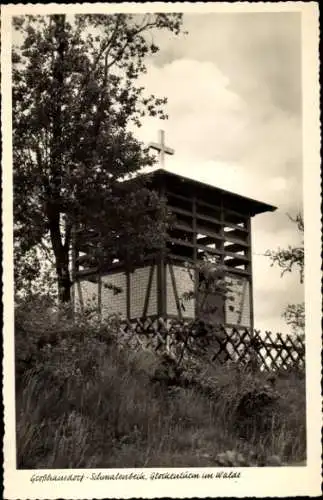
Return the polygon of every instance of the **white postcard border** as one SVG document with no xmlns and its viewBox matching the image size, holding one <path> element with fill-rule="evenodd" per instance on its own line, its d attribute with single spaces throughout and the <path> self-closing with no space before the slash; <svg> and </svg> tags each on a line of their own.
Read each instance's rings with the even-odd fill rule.
<svg viewBox="0 0 323 500">
<path fill-rule="evenodd" d="M 318 24 L 318 6 L 317 2 L 215 3 L 191 3 L 187 2 L 169 3 L 156 3 L 86 4 L 35 4 L 15 4 L 1 7 L 1 62 L 2 74 L 1 91 L 2 95 L 3 179 L 3 285 L 4 331 L 3 387 L 5 431 L 4 444 L 4 497 L 8 499 L 43 499 L 68 498 L 72 499 L 93 498 L 213 497 L 274 496 L 281 497 L 298 495 L 315 496 L 321 493 L 321 450 L 320 437 L 322 421 L 320 380 L 321 376 L 320 354 L 321 350 L 321 308 L 322 300 L 320 288 L 321 265 L 320 250 L 320 156 L 318 50 L 319 31 Z M 111 481 L 85 479 L 100 470 L 29 471 L 16 470 L 15 441 L 14 354 L 13 327 L 14 323 L 13 306 L 12 186 L 11 87 L 11 16 L 30 13 L 44 14 L 58 12 L 78 13 L 85 12 L 111 12 L 117 10 L 129 11 L 216 12 L 251 12 L 296 11 L 302 14 L 303 104 L 303 136 L 305 251 L 306 351 L 307 365 L 307 416 L 308 462 L 306 467 L 259 468 L 231 469 L 235 472 L 241 471 L 241 479 L 216 480 L 198 479 L 173 479 L 153 480 L 149 477 L 153 471 L 178 473 L 182 471 L 205 473 L 216 469 L 135 469 L 136 474 L 142 471 L 148 476 L 146 480 Z M 84 474 L 82 482 L 67 482 L 31 481 L 32 476 L 50 472 L 54 475 L 71 473 Z M 122 468 L 121 473 L 131 472 Z"/>
</svg>

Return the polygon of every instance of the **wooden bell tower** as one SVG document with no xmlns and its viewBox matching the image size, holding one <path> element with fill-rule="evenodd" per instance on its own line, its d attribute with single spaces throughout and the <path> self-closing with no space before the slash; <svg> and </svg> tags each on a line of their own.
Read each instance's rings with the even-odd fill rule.
<svg viewBox="0 0 323 500">
<path fill-rule="evenodd" d="M 210 258 L 214 257 L 224 270 L 225 278 L 231 282 L 231 300 L 223 302 L 220 296 L 211 298 L 218 303 L 214 313 L 210 314 L 205 320 L 231 326 L 253 327 L 253 286 L 251 240 L 251 219 L 258 214 L 268 211 L 274 211 L 276 207 L 248 198 L 160 169 L 145 175 L 148 186 L 158 191 L 166 200 L 167 207 L 174 218 L 168 233 L 165 248 L 153 255 L 147 255 L 137 267 L 130 272 L 121 260 L 104 269 L 104 273 L 96 274 L 92 268 L 85 269 L 78 266 L 75 270 L 76 285 L 75 290 L 75 307 L 82 308 L 88 300 L 96 303 L 102 316 L 117 314 L 128 320 L 151 317 L 194 319 L 199 313 L 196 296 L 186 301 L 182 307 L 184 295 L 197 288 L 197 281 L 202 278 L 194 272 L 197 263 L 201 262 L 206 255 Z M 159 151 L 161 166 L 164 161 L 164 154 L 174 154 L 173 150 L 165 146 L 163 132 L 158 143 L 149 145 Z M 120 288 L 120 293 L 116 294 L 110 285 Z"/>
</svg>

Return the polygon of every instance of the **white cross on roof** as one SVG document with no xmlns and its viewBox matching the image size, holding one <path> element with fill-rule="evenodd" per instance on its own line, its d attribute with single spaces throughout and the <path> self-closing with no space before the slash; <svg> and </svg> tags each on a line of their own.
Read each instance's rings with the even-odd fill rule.
<svg viewBox="0 0 323 500">
<path fill-rule="evenodd" d="M 175 149 L 170 148 L 165 145 L 165 133 L 163 130 L 159 130 L 159 141 L 158 143 L 152 142 L 149 144 L 149 147 L 154 149 L 158 151 L 159 153 L 159 158 L 160 164 L 163 169 L 164 166 L 165 158 L 165 154 L 173 155 L 175 151 L 173 150 Z"/>
</svg>

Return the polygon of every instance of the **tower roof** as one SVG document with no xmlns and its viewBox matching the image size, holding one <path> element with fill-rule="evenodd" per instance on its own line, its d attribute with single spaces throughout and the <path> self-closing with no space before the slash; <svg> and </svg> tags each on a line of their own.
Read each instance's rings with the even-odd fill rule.
<svg viewBox="0 0 323 500">
<path fill-rule="evenodd" d="M 197 196 L 209 203 L 218 204 L 218 199 L 221 199 L 223 206 L 251 216 L 270 211 L 271 212 L 275 211 L 278 207 L 247 197 L 243 196 L 203 182 L 194 180 L 189 178 L 160 168 L 152 172 L 145 174 L 141 176 L 150 182 L 153 188 L 163 185 L 175 194 L 176 193 L 190 197 Z"/>
</svg>

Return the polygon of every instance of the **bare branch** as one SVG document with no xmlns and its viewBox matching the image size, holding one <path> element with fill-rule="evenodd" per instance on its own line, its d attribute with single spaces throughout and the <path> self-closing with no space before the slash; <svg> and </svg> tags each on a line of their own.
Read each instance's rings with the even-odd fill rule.
<svg viewBox="0 0 323 500">
<path fill-rule="evenodd" d="M 112 59 L 111 63 L 109 64 L 108 68 L 112 67 L 117 61 L 119 59 L 124 55 L 126 49 L 133 40 L 142 32 L 153 27 L 157 26 L 156 22 L 147 23 L 144 26 L 140 28 L 135 32 L 131 38 L 127 39 L 126 43 L 124 45 L 121 50 L 116 56 L 116 57 Z"/>
<path fill-rule="evenodd" d="M 302 214 L 300 212 L 298 212 L 294 219 L 290 214 L 286 213 L 287 216 L 292 222 L 297 224 L 298 229 L 300 232 L 304 232 L 304 222 Z"/>
</svg>

